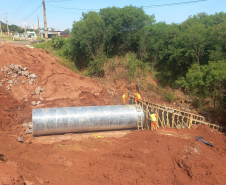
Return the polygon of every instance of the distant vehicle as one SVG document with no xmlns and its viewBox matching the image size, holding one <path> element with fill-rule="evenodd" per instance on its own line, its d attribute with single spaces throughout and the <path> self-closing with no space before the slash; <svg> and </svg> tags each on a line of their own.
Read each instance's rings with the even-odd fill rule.
<svg viewBox="0 0 226 185">
<path fill-rule="evenodd" d="M 15 40 L 15 38 L 19 38 L 19 40 L 28 40 L 29 37 L 31 40 L 35 40 L 33 39 L 37 38 L 37 36 L 35 32 L 27 31 L 27 32 L 25 35 L 24 33 L 20 34 L 18 33 L 14 35 L 13 40 Z"/>
<path fill-rule="evenodd" d="M 34 32 L 27 31 L 27 37 L 30 38 L 37 38 L 36 33 Z"/>
</svg>

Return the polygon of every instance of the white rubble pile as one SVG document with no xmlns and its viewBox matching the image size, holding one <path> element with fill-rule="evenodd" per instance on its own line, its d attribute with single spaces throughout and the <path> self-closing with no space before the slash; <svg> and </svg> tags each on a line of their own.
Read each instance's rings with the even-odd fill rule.
<svg viewBox="0 0 226 185">
<path fill-rule="evenodd" d="M 0 87 L 5 87 L 7 91 L 9 91 L 10 92 L 14 85 L 15 86 L 20 86 L 20 85 L 19 81 L 22 76 L 27 78 L 27 80 L 22 80 L 21 85 L 26 84 L 28 81 L 28 84 L 33 85 L 38 77 L 37 75 L 29 72 L 27 67 L 22 67 L 21 65 L 11 64 L 10 63 L 9 67 L 5 66 L 2 69 L 1 67 L 1 72 L 3 72 L 5 78 L 1 80 L 0 81 Z M 42 92 L 45 90 L 40 86 L 38 86 L 35 91 L 36 92 L 32 92 L 31 95 L 42 95 Z M 32 101 L 32 105 L 35 106 L 42 103 L 43 99 L 41 96 L 40 98 L 41 101 L 34 102 L 36 101 Z M 24 101 L 29 101 L 26 99 L 24 99 Z M 7 79 L 10 78 L 12 79 Z"/>
</svg>

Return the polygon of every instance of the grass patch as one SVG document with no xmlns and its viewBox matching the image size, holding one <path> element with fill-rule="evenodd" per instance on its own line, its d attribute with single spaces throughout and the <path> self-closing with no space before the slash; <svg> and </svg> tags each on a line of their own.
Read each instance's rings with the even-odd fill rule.
<svg viewBox="0 0 226 185">
<path fill-rule="evenodd" d="M 13 36 L 3 35 L 1 35 L 0 38 L 5 39 L 3 40 L 13 41 Z"/>
<path fill-rule="evenodd" d="M 48 50 L 48 51 L 52 50 L 52 47 L 50 39 L 49 41 L 36 44 L 31 45 L 36 48 L 46 50 L 44 51 Z"/>
<path fill-rule="evenodd" d="M 68 59 L 63 56 L 62 55 L 62 51 L 63 53 L 62 49 L 54 49 L 52 46 L 52 42 L 50 39 L 49 41 L 36 44 L 33 44 L 32 46 L 38 49 L 42 49 L 43 50 L 47 53 L 49 53 L 53 55 L 58 63 L 70 69 L 75 72 L 79 72 L 78 71 L 76 67 L 73 62 L 72 62 Z"/>
<path fill-rule="evenodd" d="M 165 100 L 169 102 L 172 102 L 178 99 L 177 98 L 175 95 L 176 94 L 166 90 L 162 92 L 162 94 Z"/>
<path fill-rule="evenodd" d="M 148 86 L 148 90 L 151 91 L 155 91 L 155 85 L 151 83 L 148 83 L 147 86 Z"/>
</svg>

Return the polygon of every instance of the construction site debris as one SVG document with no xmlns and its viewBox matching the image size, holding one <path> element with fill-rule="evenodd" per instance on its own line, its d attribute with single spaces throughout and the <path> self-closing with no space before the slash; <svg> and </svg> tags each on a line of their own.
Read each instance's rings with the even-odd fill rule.
<svg viewBox="0 0 226 185">
<path fill-rule="evenodd" d="M 98 136 L 100 135 L 93 134 L 95 137 L 100 138 L 105 138 L 102 136 Z"/>
<path fill-rule="evenodd" d="M 201 137 L 195 137 L 197 140 L 202 142 L 213 147 L 215 146 L 211 143 L 203 140 L 205 138 Z"/>
<path fill-rule="evenodd" d="M 28 77 L 29 74 L 31 74 L 27 71 L 23 71 L 22 74 L 24 76 Z"/>
<path fill-rule="evenodd" d="M 38 95 L 40 94 L 40 90 L 38 88 L 36 91 L 35 89 L 35 94 Z"/>
<path fill-rule="evenodd" d="M 6 89 L 7 91 L 11 90 L 10 86 L 7 86 Z"/>
<path fill-rule="evenodd" d="M 36 80 L 32 78 L 29 80 L 29 84 L 32 85 L 33 85 L 33 84 L 35 81 Z"/>
<path fill-rule="evenodd" d="M 31 78 L 35 79 L 37 76 L 35 74 L 31 74 L 30 77 Z"/>
<path fill-rule="evenodd" d="M 15 69 L 15 65 L 14 64 L 10 64 L 10 67 L 13 71 Z"/>
<path fill-rule="evenodd" d="M 27 128 L 25 132 L 27 134 L 31 134 L 32 133 L 32 129 L 28 128 Z"/>
<path fill-rule="evenodd" d="M 39 89 L 42 93 L 44 90 L 45 89 L 40 86 L 38 88 L 38 91 Z"/>
<path fill-rule="evenodd" d="M 22 136 L 18 136 L 18 142 L 19 142 L 23 143 L 24 141 L 23 137 Z"/>
<path fill-rule="evenodd" d="M 36 102 L 34 101 L 32 101 L 32 105 L 35 106 L 36 104 Z"/>
<path fill-rule="evenodd" d="M 5 78 L 1 80 L 1 84 L 0 86 L 3 86 L 3 82 L 4 84 L 5 80 L 8 84 L 13 85 L 19 85 L 19 76 L 29 77 L 28 78 L 29 84 L 32 85 L 34 84 L 35 80 L 35 78 L 37 78 L 36 74 L 32 73 L 34 74 L 28 75 L 30 74 L 28 70 L 27 72 L 27 67 L 24 67 L 24 69 L 21 65 L 17 65 L 11 64 L 10 63 L 9 68 L 6 66 L 5 66 L 2 68 L 1 69 L 2 72 L 6 72 L 5 73 L 4 77 L 9 78 L 11 74 L 12 79 L 5 79 Z M 6 90 L 10 90 L 11 89 L 8 85 L 6 88 Z M 27 82 L 24 80 L 22 80 L 22 84 L 24 84 Z"/>
<path fill-rule="evenodd" d="M 22 126 L 23 128 L 27 128 L 29 126 L 28 123 L 23 123 Z"/>
<path fill-rule="evenodd" d="M 6 83 L 13 84 L 13 82 L 14 81 L 10 80 Z"/>
<path fill-rule="evenodd" d="M 37 105 L 41 104 L 41 101 L 37 101 Z"/>
</svg>

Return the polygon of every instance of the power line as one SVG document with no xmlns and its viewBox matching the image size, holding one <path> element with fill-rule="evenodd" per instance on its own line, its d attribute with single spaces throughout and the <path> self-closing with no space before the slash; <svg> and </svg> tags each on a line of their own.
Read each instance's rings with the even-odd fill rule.
<svg viewBox="0 0 226 185">
<path fill-rule="evenodd" d="M 56 7 L 57 8 L 70 9 L 83 10 L 100 10 L 98 9 L 85 9 L 73 8 L 61 7 L 53 5 L 47 4 L 49 6 Z"/>
<path fill-rule="evenodd" d="M 54 0 L 50 1 L 45 1 L 48 2 L 61 2 L 72 1 L 74 0 L 57 0 L 53 1 Z"/>
<path fill-rule="evenodd" d="M 78 11 L 77 13 L 67 12 L 60 12 L 52 11 L 48 11 L 48 14 L 50 12 L 57 13 L 61 13 L 74 14 L 78 14 Z M 79 14 L 80 14 L 80 13 L 79 12 Z"/>
<path fill-rule="evenodd" d="M 15 13 L 17 13 L 21 12 L 23 10 L 29 5 L 30 5 L 33 0 L 29 0 L 31 1 L 27 1 L 29 2 L 23 5 L 25 6 L 21 7 L 22 8 Z"/>
<path fill-rule="evenodd" d="M 201 2 L 208 1 L 210 0 L 196 0 L 195 1 L 181 2 L 177 3 L 163 4 L 157 5 L 143 6 L 140 7 L 144 8 L 154 8 L 158 7 L 171 6 L 177 5 L 188 4 Z"/>
<path fill-rule="evenodd" d="M 27 0 L 25 0 L 14 10 L 14 11 L 9 14 L 15 13 L 14 12 L 19 10 L 19 8 L 21 8 L 23 6 L 24 2 L 25 2 L 25 4 L 28 2 L 28 0 L 27 1 L 26 3 L 25 1 Z"/>
<path fill-rule="evenodd" d="M 28 15 L 22 19 L 20 20 L 23 21 L 27 20 L 41 7 L 42 3 L 41 3 L 35 10 Z"/>
<path fill-rule="evenodd" d="M 195 0 L 193 1 L 182 2 L 176 3 L 164 4 L 156 5 L 144 6 L 140 6 L 140 8 L 146 8 L 144 9 L 149 8 L 154 8 L 168 6 L 180 5 L 187 4 L 196 3 L 201 2 L 208 1 L 210 0 Z M 100 10 L 98 9 L 86 9 L 74 8 L 62 7 L 48 4 L 46 5 L 58 8 L 69 9 L 84 10 Z"/>
</svg>

